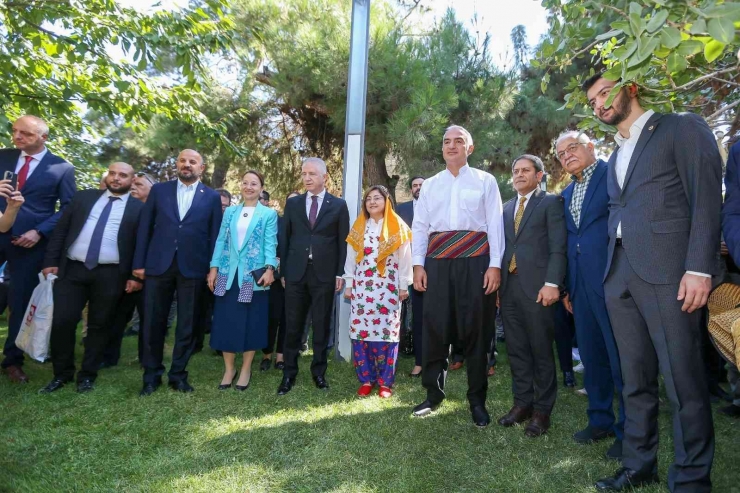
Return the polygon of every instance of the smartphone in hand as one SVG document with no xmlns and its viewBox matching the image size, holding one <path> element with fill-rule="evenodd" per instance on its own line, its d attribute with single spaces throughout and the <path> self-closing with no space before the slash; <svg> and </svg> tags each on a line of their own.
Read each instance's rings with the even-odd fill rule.
<svg viewBox="0 0 740 493">
<path fill-rule="evenodd" d="M 13 190 L 17 190 L 18 184 L 18 175 L 15 173 L 11 171 L 5 171 L 4 174 L 3 179 L 6 180 L 10 180 L 10 184 L 13 189 Z"/>
</svg>

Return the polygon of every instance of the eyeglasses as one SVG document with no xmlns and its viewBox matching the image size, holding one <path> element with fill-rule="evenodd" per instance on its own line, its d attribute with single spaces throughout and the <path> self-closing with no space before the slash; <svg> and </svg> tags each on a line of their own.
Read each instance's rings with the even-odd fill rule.
<svg viewBox="0 0 740 493">
<path fill-rule="evenodd" d="M 556 156 L 559 161 L 562 161 L 566 155 L 567 154 L 574 154 L 577 149 L 579 145 L 587 145 L 583 143 L 573 143 L 569 145 L 562 151 L 557 153 Z"/>
</svg>

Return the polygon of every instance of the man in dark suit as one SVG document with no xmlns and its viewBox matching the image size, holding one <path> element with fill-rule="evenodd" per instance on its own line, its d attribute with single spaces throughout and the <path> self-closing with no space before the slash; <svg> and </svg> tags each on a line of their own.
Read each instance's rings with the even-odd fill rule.
<svg viewBox="0 0 740 493">
<path fill-rule="evenodd" d="M 105 179 L 107 190 L 87 190 L 78 192 L 64 212 L 49 241 L 44 261 L 43 275 L 53 274 L 59 276 L 54 285 L 54 310 L 51 338 L 51 353 L 54 372 L 53 380 L 40 392 L 52 393 L 74 379 L 75 368 L 74 361 L 75 335 L 83 307 L 89 302 L 87 329 L 82 367 L 77 376 L 77 392 L 87 392 L 92 390 L 109 336 L 109 322 L 123 295 L 141 289 L 142 280 L 131 277 L 131 267 L 134 253 L 136 232 L 143 203 L 129 195 L 134 175 L 133 167 L 120 162 L 111 165 Z"/>
<path fill-rule="evenodd" d="M 194 348 L 194 327 L 222 218 L 220 194 L 200 183 L 200 177 L 204 169 L 202 156 L 194 150 L 186 149 L 178 154 L 177 165 L 178 180 L 153 185 L 141 216 L 133 267 L 135 277 L 145 278 L 143 333 L 144 339 L 143 364 L 144 370 L 142 396 L 151 395 L 161 384 L 161 378 L 165 369 L 162 363 L 167 317 L 176 289 L 177 295 L 177 323 L 171 368 L 168 374 L 170 387 L 181 392 L 193 392 L 193 387 L 188 384 L 186 367 Z"/>
<path fill-rule="evenodd" d="M 412 336 L 415 360 L 415 365 L 410 375 L 411 377 L 420 378 L 422 370 L 422 335 L 423 293 L 415 290 L 412 284 L 410 288 L 411 296 L 403 303 L 404 311 L 408 310 L 409 303 L 412 311 Z M 420 176 L 414 176 L 410 181 L 410 186 L 413 199 L 409 201 L 397 205 L 397 212 L 410 228 L 413 226 L 414 212 L 421 190 L 425 178 Z"/>
<path fill-rule="evenodd" d="M 590 443 L 617 435 L 606 456 L 613 459 L 621 459 L 624 422 L 624 407 L 622 397 L 622 382 L 619 355 L 604 299 L 603 274 L 606 263 L 608 240 L 608 220 L 607 163 L 596 158 L 594 146 L 586 134 L 576 131 L 562 133 L 556 142 L 556 154 L 565 171 L 572 175 L 573 181 L 563 192 L 568 240 L 568 272 L 566 278 L 567 296 L 564 300 L 566 307 L 574 315 L 580 356 L 585 368 L 584 384 L 589 404 L 587 412 L 588 426 L 574 435 L 574 440 L 579 443 Z M 615 421 L 613 404 L 615 390 L 619 397 L 619 416 Z"/>
<path fill-rule="evenodd" d="M 609 196 L 609 243 L 605 274 L 606 302 L 620 356 L 624 384 L 625 422 L 622 468 L 612 477 L 597 481 L 596 488 L 603 491 L 620 491 L 658 481 L 657 468 L 659 388 L 658 379 L 659 370 L 663 376 L 668 397 L 672 405 L 675 460 L 668 473 L 668 486 L 671 491 L 711 491 L 710 473 L 714 452 L 714 436 L 710 403 L 702 359 L 698 351 L 701 341 L 701 308 L 705 305 L 711 288 L 711 277 L 719 266 L 721 190 L 721 158 L 712 132 L 702 118 L 693 114 L 660 114 L 644 110 L 639 103 L 635 83 L 621 88 L 609 108 L 604 105 L 616 83 L 596 74 L 583 83 L 590 104 L 600 121 L 617 127 L 616 139 L 618 147 L 610 157 L 607 184 Z"/>
<path fill-rule="evenodd" d="M 500 303 L 513 382 L 514 405 L 506 415 L 499 419 L 499 425 L 510 426 L 531 419 L 524 430 L 528 437 L 537 437 L 547 432 L 550 426 L 550 416 L 557 395 L 557 382 L 553 352 L 555 304 L 559 302 L 561 289 L 565 279 L 567 234 L 561 197 L 543 192 L 539 186 L 544 172 L 543 162 L 534 155 L 522 155 L 515 160 L 512 166 L 513 184 L 518 196 L 504 204 L 503 211 L 506 245 L 503 261 Z"/>
<path fill-rule="evenodd" d="M 286 337 L 284 349 L 285 365 L 282 381 L 278 389 L 279 396 L 288 393 L 293 387 L 298 370 L 298 358 L 304 324 L 310 309 L 312 319 L 314 352 L 311 373 L 318 389 L 329 389 L 325 374 L 327 367 L 327 347 L 330 335 L 331 315 L 335 294 L 341 290 L 343 285 L 342 277 L 347 250 L 346 239 L 349 232 L 349 213 L 345 201 L 328 193 L 324 187 L 327 176 L 326 164 L 320 158 L 309 158 L 303 161 L 302 178 L 306 193 L 287 200 L 279 237 L 279 254 L 285 290 L 286 322 Z"/>
<path fill-rule="evenodd" d="M 15 341 L 33 291 L 38 284 L 38 275 L 41 270 L 48 238 L 52 233 L 64 209 L 70 201 L 76 189 L 73 165 L 46 150 L 45 144 L 49 133 L 48 125 L 38 117 L 28 115 L 20 118 L 13 124 L 13 139 L 16 149 L 0 149 L 0 176 L 7 171 L 17 174 L 18 190 L 22 192 L 25 201 L 11 230 L 0 235 L 0 264 L 7 262 L 13 276 L 13 288 L 10 292 L 9 301 L 11 312 L 8 327 L 8 335 L 4 346 L 2 368 L 11 381 L 24 383 L 29 381 L 22 368 L 24 358 L 22 351 L 16 347 Z M 7 206 L 6 198 L 0 197 L 0 210 L 4 211 Z M 59 201 L 59 210 L 55 209 Z"/>
</svg>

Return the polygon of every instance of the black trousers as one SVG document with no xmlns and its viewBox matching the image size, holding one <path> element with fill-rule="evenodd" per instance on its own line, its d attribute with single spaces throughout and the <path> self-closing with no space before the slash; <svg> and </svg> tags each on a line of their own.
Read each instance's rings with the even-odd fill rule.
<svg viewBox="0 0 740 493">
<path fill-rule="evenodd" d="M 412 317 L 412 327 L 413 343 L 415 362 L 416 366 L 422 366 L 423 342 L 423 320 L 424 298 L 424 293 L 416 290 L 410 285 L 410 293 Z"/>
<path fill-rule="evenodd" d="M 554 336 L 559 363 L 561 371 L 566 372 L 573 372 L 573 367 L 572 350 L 575 331 L 574 317 L 566 310 L 562 302 L 559 302 L 554 305 L 554 317 L 555 321 Z"/>
<path fill-rule="evenodd" d="M 544 306 L 529 298 L 522 289 L 520 275 L 508 275 L 507 284 L 500 297 L 501 311 L 506 334 L 506 340 L 513 384 L 514 404 L 521 407 L 532 407 L 536 411 L 550 415 L 555 402 L 557 393 L 557 382 L 553 350 L 554 334 L 554 313 L 557 305 Z"/>
<path fill-rule="evenodd" d="M 50 342 L 54 376 L 67 381 L 73 380 L 75 372 L 74 357 L 77 325 L 81 321 L 83 308 L 89 302 L 87 330 L 82 368 L 77 375 L 77 381 L 96 378 L 110 334 L 109 322 L 124 292 L 127 275 L 121 273 L 118 264 L 100 265 L 91 270 L 87 269 L 82 262 L 68 260 L 64 276 L 54 282 L 54 309 Z"/>
<path fill-rule="evenodd" d="M 143 313 L 143 290 L 130 293 L 124 293 L 110 323 L 110 330 L 109 339 L 104 352 L 103 361 L 107 366 L 116 366 L 120 358 L 122 342 L 126 328 L 133 316 L 134 311 L 138 309 L 140 313 Z M 138 334 L 139 342 L 139 361 L 142 362 L 142 333 L 140 330 Z"/>
<path fill-rule="evenodd" d="M 495 317 L 496 292 L 486 296 L 482 287 L 489 260 L 487 255 L 473 258 L 447 259 L 426 258 L 427 290 L 424 294 L 422 341 L 422 383 L 427 391 L 427 399 L 434 404 L 440 403 L 445 397 L 444 389 L 448 365 L 449 347 L 454 343 L 459 345 L 467 362 L 468 391 L 466 395 L 471 406 L 485 405 L 488 384 L 487 377 L 488 353 L 495 324 L 489 322 Z"/>
<path fill-rule="evenodd" d="M 657 467 L 659 398 L 658 374 L 662 374 L 666 390 L 672 409 L 673 439 L 675 460 L 668 473 L 668 486 L 670 491 L 711 492 L 710 476 L 715 446 L 712 414 L 701 349 L 701 309 L 689 314 L 681 311 L 682 301 L 677 300 L 679 283 L 656 285 L 645 282 L 633 269 L 623 248 L 616 247 L 610 271 L 604 285 L 606 303 L 621 361 L 625 415 L 622 465 L 637 470 L 650 471 Z"/>
<path fill-rule="evenodd" d="M 163 358 L 164 343 L 167 326 L 167 319 L 175 291 L 177 292 L 177 323 L 171 365 L 168 377 L 170 382 L 177 382 L 188 378 L 186 368 L 194 348 L 194 327 L 197 308 L 200 305 L 206 277 L 193 279 L 184 277 L 179 271 L 176 255 L 170 268 L 161 276 L 146 276 L 144 293 L 144 313 L 140 315 L 143 321 L 142 327 L 144 344 L 143 351 L 144 383 L 159 384 L 164 371 Z"/>
<path fill-rule="evenodd" d="M 262 351 L 264 355 L 271 355 L 274 349 L 278 354 L 283 354 L 286 328 L 285 291 L 279 279 L 270 286 L 269 295 L 268 341 L 267 345 Z M 277 348 L 274 347 L 277 340 Z"/>
<path fill-rule="evenodd" d="M 286 336 L 284 348 L 285 364 L 284 377 L 294 378 L 298 372 L 298 359 L 302 336 L 307 315 L 310 309 L 313 329 L 313 361 L 311 367 L 311 373 L 315 376 L 323 376 L 327 368 L 327 346 L 330 338 L 331 316 L 334 301 L 335 281 L 323 282 L 317 278 L 311 263 L 309 263 L 302 279 L 296 282 L 286 281 L 285 291 L 286 327 Z"/>
<path fill-rule="evenodd" d="M 212 325 L 215 296 L 208 288 L 202 290 L 201 302 L 197 308 L 193 335 L 194 341 L 194 351 L 200 351 L 204 348 L 205 335 L 210 333 Z"/>
</svg>

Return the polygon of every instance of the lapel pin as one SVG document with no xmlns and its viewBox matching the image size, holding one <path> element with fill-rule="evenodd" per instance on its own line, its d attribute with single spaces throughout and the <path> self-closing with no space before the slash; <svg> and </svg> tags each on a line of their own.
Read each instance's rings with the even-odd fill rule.
<svg viewBox="0 0 740 493">
<path fill-rule="evenodd" d="M 202 189 L 199 190 L 201 194 L 202 193 L 205 191 Z"/>
<path fill-rule="evenodd" d="M 647 129 L 650 131 L 652 131 L 654 128 L 654 126 L 652 125 Z"/>
</svg>

